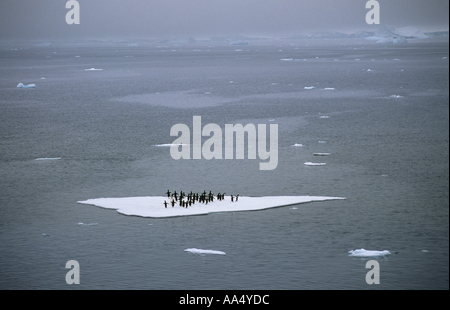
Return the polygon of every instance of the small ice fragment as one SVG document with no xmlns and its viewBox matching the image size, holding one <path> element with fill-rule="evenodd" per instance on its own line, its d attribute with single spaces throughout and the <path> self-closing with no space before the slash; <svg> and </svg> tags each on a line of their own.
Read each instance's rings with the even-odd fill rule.
<svg viewBox="0 0 450 310">
<path fill-rule="evenodd" d="M 42 233 L 42 236 L 50 236 L 50 235 L 46 233 Z"/>
<path fill-rule="evenodd" d="M 306 86 L 308 87 L 304 87 L 304 89 L 309 90 L 315 89 L 315 87 L 313 86 Z"/>
<path fill-rule="evenodd" d="M 292 207 L 289 209 L 293 210 L 297 210 L 299 208 L 295 207 Z"/>
<path fill-rule="evenodd" d="M 19 83 L 17 86 L 17 88 L 35 88 L 38 87 L 34 84 L 32 84 L 24 85 L 23 83 Z"/>
<path fill-rule="evenodd" d="M 382 251 L 374 251 L 366 250 L 362 248 L 363 249 L 352 250 L 348 252 L 349 254 L 349 256 L 362 257 L 372 257 L 385 256 L 391 254 L 390 252 L 386 250 Z"/>
<path fill-rule="evenodd" d="M 101 71 L 104 69 L 89 68 L 91 69 L 85 69 L 85 71 Z"/>
<path fill-rule="evenodd" d="M 99 224 L 97 223 L 91 223 L 87 224 L 80 222 L 76 224 L 79 226 L 95 226 Z"/>
<path fill-rule="evenodd" d="M 428 253 L 430 251 L 426 250 L 422 250 L 423 253 Z"/>
<path fill-rule="evenodd" d="M 335 88 L 324 88 L 324 90 L 335 90 Z"/>
<path fill-rule="evenodd" d="M 399 98 L 403 98 L 403 96 L 399 95 L 391 95 L 390 98 L 394 98 L 398 99 Z"/>
<path fill-rule="evenodd" d="M 41 77 L 42 81 L 43 80 L 47 79 L 45 77 Z"/>
<path fill-rule="evenodd" d="M 37 158 L 34 160 L 39 161 L 48 161 L 55 160 L 59 160 L 62 158 L 58 157 L 56 158 Z"/>
<path fill-rule="evenodd" d="M 190 248 L 183 250 L 186 252 L 190 252 L 194 254 L 211 254 L 222 255 L 226 255 L 226 253 L 221 251 L 213 250 L 206 250 L 194 248 Z"/>
<path fill-rule="evenodd" d="M 401 59 L 396 58 L 392 60 L 396 61 L 399 61 Z"/>
<path fill-rule="evenodd" d="M 234 82 L 233 81 L 229 81 L 229 84 L 233 84 Z"/>
<path fill-rule="evenodd" d="M 375 70 L 368 69 L 367 72 L 371 72 Z"/>
<path fill-rule="evenodd" d="M 331 117 L 327 116 L 323 115 L 325 116 L 320 116 L 321 119 L 327 119 Z"/>
<path fill-rule="evenodd" d="M 303 147 L 303 144 L 295 143 L 295 144 L 291 146 L 295 147 Z"/>
<path fill-rule="evenodd" d="M 282 59 L 279 60 L 283 61 L 292 61 L 295 59 L 291 58 L 286 58 Z"/>
<path fill-rule="evenodd" d="M 304 165 L 307 166 L 324 166 L 327 164 L 325 163 L 319 163 L 305 162 Z"/>
</svg>

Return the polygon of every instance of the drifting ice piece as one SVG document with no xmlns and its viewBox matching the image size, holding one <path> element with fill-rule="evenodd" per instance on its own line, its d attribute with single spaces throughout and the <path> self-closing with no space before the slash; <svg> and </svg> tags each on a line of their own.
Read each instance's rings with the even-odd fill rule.
<svg viewBox="0 0 450 310">
<path fill-rule="evenodd" d="M 17 86 L 17 88 L 35 88 L 38 87 L 34 84 L 32 84 L 24 85 L 23 83 L 19 83 Z"/>
<path fill-rule="evenodd" d="M 363 249 L 352 250 L 348 252 L 349 254 L 349 256 L 360 257 L 374 257 L 385 256 L 391 254 L 390 252 L 386 250 L 382 251 L 376 251 L 366 250 L 362 248 Z"/>
<path fill-rule="evenodd" d="M 312 86 L 307 87 L 309 86 L 303 88 L 306 90 L 310 90 L 315 89 L 315 88 L 316 87 Z"/>
<path fill-rule="evenodd" d="M 190 252 L 196 254 L 211 254 L 222 255 L 226 255 L 226 253 L 221 251 L 213 250 L 206 250 L 194 248 L 189 248 L 183 251 L 188 252 Z"/>
<path fill-rule="evenodd" d="M 101 71 L 104 69 L 89 68 L 91 69 L 85 69 L 85 71 Z"/>
<path fill-rule="evenodd" d="M 304 165 L 307 166 L 324 166 L 327 164 L 325 163 L 319 163 L 305 162 Z"/>
<path fill-rule="evenodd" d="M 156 218 L 161 218 L 182 216 L 201 215 L 212 213 L 223 212 L 252 211 L 267 209 L 309 202 L 346 199 L 341 197 L 311 196 L 276 196 L 252 197 L 240 196 L 238 202 L 231 202 L 230 200 L 218 201 L 216 200 L 207 204 L 197 203 L 187 208 L 183 208 L 178 206 L 165 208 L 163 204 L 164 201 L 170 202 L 167 197 L 157 196 L 149 197 L 136 197 L 91 199 L 84 201 L 77 201 L 81 204 L 87 204 L 109 209 L 116 209 L 119 214 Z"/>
</svg>

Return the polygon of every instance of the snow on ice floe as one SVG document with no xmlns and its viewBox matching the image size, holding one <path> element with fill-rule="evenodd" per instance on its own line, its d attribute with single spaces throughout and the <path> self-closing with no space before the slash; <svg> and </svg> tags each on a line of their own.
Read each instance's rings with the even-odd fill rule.
<svg viewBox="0 0 450 310">
<path fill-rule="evenodd" d="M 208 250 L 193 248 L 189 248 L 184 250 L 185 252 L 189 252 L 195 254 L 209 254 L 222 255 L 226 255 L 226 253 L 222 251 L 214 250 Z"/>
<path fill-rule="evenodd" d="M 304 165 L 307 166 L 324 166 L 327 164 L 325 163 L 317 163 L 309 162 L 305 162 Z"/>
<path fill-rule="evenodd" d="M 85 69 L 85 71 L 101 71 L 104 69 L 91 68 L 89 69 Z"/>
<path fill-rule="evenodd" d="M 177 204 L 174 208 L 169 205 L 166 209 L 163 205 L 164 201 L 170 202 L 168 198 L 163 196 L 148 196 L 146 197 L 99 198 L 82 201 L 78 201 L 79 204 L 93 205 L 99 207 L 107 209 L 115 209 L 119 213 L 124 215 L 157 218 L 177 217 L 182 216 L 203 215 L 211 213 L 226 212 L 249 211 L 254 211 L 286 206 L 309 202 L 346 199 L 342 197 L 312 196 L 276 196 L 252 197 L 240 196 L 238 202 L 231 202 L 228 195 L 223 201 L 214 201 L 207 204 L 197 203 L 187 208 L 182 208 Z"/>
<path fill-rule="evenodd" d="M 37 87 L 36 84 L 32 84 L 24 85 L 23 83 L 19 83 L 17 86 L 17 88 L 35 88 Z"/>
<path fill-rule="evenodd" d="M 85 223 L 80 222 L 76 224 L 79 226 L 95 226 L 99 224 L 97 223 L 89 223 L 87 224 Z"/>
<path fill-rule="evenodd" d="M 361 249 L 351 250 L 347 253 L 349 253 L 349 256 L 360 257 L 376 257 L 385 256 L 391 254 L 390 252 L 386 250 L 382 251 L 366 250 L 362 248 Z"/>
</svg>

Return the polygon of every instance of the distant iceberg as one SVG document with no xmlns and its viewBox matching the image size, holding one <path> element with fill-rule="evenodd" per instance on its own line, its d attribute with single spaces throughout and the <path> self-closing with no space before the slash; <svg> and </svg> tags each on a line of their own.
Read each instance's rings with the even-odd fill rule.
<svg viewBox="0 0 450 310">
<path fill-rule="evenodd" d="M 77 202 L 81 204 L 86 204 L 108 209 L 115 209 L 119 213 L 124 215 L 157 218 L 177 217 L 181 216 L 204 215 L 212 213 L 224 212 L 255 211 L 310 202 L 346 199 L 342 197 L 310 196 L 276 196 L 252 197 L 240 196 L 238 202 L 231 202 L 228 195 L 225 200 L 221 201 L 216 200 L 207 204 L 197 203 L 187 208 L 183 208 L 177 205 L 174 207 L 169 206 L 165 208 L 163 202 L 169 202 L 169 198 L 162 196 L 145 197 L 104 198 L 90 199 Z"/>
<path fill-rule="evenodd" d="M 189 248 L 183 251 L 188 252 L 190 252 L 194 254 L 209 254 L 222 255 L 226 255 L 226 253 L 222 251 L 212 250 L 206 250 L 194 248 Z"/>
<path fill-rule="evenodd" d="M 382 251 L 376 251 L 366 250 L 362 248 L 363 249 L 352 250 L 348 252 L 349 254 L 349 256 L 360 257 L 376 257 L 385 256 L 391 254 L 390 252 L 386 250 Z"/>
<path fill-rule="evenodd" d="M 34 84 L 32 84 L 24 85 L 23 83 L 19 83 L 17 86 L 17 88 L 35 88 L 38 87 Z"/>
<path fill-rule="evenodd" d="M 305 162 L 304 165 L 307 166 L 324 166 L 327 164 L 325 163 L 317 163 L 309 162 Z"/>
<path fill-rule="evenodd" d="M 57 157 L 53 158 L 37 158 L 34 160 L 39 161 L 47 161 L 58 160 L 62 159 L 60 157 Z"/>
</svg>

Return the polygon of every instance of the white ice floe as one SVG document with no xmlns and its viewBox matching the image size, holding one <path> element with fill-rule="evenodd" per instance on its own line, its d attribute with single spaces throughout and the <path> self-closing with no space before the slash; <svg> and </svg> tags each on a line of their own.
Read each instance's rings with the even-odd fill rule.
<svg viewBox="0 0 450 310">
<path fill-rule="evenodd" d="M 104 69 L 89 68 L 91 69 L 85 69 L 85 71 L 101 71 Z"/>
<path fill-rule="evenodd" d="M 303 147 L 303 144 L 297 143 L 296 142 L 295 144 L 291 146 L 295 147 Z"/>
<path fill-rule="evenodd" d="M 223 201 L 216 201 L 206 204 L 198 202 L 187 208 L 182 208 L 177 204 L 171 208 L 170 203 L 166 209 L 164 206 L 164 201 L 169 202 L 169 198 L 162 196 L 145 197 L 102 198 L 77 201 L 81 204 L 93 205 L 99 207 L 109 209 L 115 209 L 118 213 L 126 215 L 156 218 L 161 218 L 196 215 L 203 215 L 211 213 L 226 212 L 249 211 L 254 211 L 299 204 L 309 202 L 333 200 L 346 199 L 341 197 L 311 196 L 276 196 L 252 197 L 240 196 L 238 202 L 231 202 L 228 195 Z"/>
<path fill-rule="evenodd" d="M 190 248 L 183 250 L 186 252 L 190 252 L 194 254 L 209 254 L 222 255 L 226 255 L 226 253 L 222 251 L 212 250 L 206 250 L 194 248 Z"/>
<path fill-rule="evenodd" d="M 320 116 L 321 119 L 327 119 L 331 117 L 328 116 Z"/>
<path fill-rule="evenodd" d="M 366 250 L 362 248 L 361 249 L 353 250 L 349 251 L 349 256 L 360 257 L 374 257 L 385 256 L 391 254 L 388 250 L 380 251 Z"/>
<path fill-rule="evenodd" d="M 330 153 L 313 153 L 314 156 L 329 156 L 332 154 Z"/>
<path fill-rule="evenodd" d="M 305 162 L 304 165 L 307 166 L 324 166 L 327 164 L 325 163 L 317 163 L 309 162 Z"/>
<path fill-rule="evenodd" d="M 35 88 L 38 87 L 34 84 L 32 84 L 24 85 L 23 83 L 19 83 L 17 86 L 17 88 Z"/>
<path fill-rule="evenodd" d="M 87 224 L 80 222 L 76 224 L 79 226 L 95 226 L 99 224 L 97 223 L 89 223 Z"/>
<path fill-rule="evenodd" d="M 324 90 L 335 90 L 335 88 L 324 88 Z"/>
<path fill-rule="evenodd" d="M 37 158 L 34 160 L 39 161 L 49 161 L 54 160 L 58 160 L 62 159 L 59 157 L 55 157 L 57 158 Z"/>
<path fill-rule="evenodd" d="M 303 88 L 306 90 L 311 90 L 316 88 L 313 86 L 307 86 Z"/>
<path fill-rule="evenodd" d="M 292 61 L 295 59 L 291 58 L 284 58 L 279 60 L 283 61 Z"/>
<path fill-rule="evenodd" d="M 399 98 L 403 98 L 403 96 L 399 95 L 391 95 L 390 98 L 393 98 L 398 99 Z"/>
</svg>

